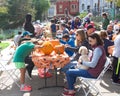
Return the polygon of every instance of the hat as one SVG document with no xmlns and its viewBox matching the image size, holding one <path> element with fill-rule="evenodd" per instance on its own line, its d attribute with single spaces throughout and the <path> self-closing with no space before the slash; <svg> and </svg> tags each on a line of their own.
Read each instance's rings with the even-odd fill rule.
<svg viewBox="0 0 120 96">
<path fill-rule="evenodd" d="M 24 36 L 29 35 L 29 36 L 33 34 L 27 31 L 26 31 L 21 35 Z"/>
<path fill-rule="evenodd" d="M 88 25 L 87 27 L 87 31 L 88 30 L 92 28 L 94 28 L 93 25 Z"/>
</svg>

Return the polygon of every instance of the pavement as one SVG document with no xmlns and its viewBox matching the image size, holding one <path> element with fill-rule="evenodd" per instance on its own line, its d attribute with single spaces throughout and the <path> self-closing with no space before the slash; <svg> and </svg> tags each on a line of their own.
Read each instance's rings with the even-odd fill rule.
<svg viewBox="0 0 120 96">
<path fill-rule="evenodd" d="M 61 94 L 63 91 L 63 87 L 59 87 L 62 86 L 64 86 L 64 75 L 62 74 L 58 74 L 58 87 L 53 86 L 56 85 L 55 79 L 55 75 L 54 73 L 56 72 L 52 71 L 51 71 L 53 75 L 53 77 L 47 79 L 47 86 L 49 86 L 49 88 L 44 88 L 45 84 L 45 79 L 41 79 L 38 75 L 38 72 L 36 67 L 35 67 L 32 73 L 32 75 L 33 79 L 31 81 L 26 75 L 26 81 L 28 85 L 29 83 L 32 87 L 34 89 L 30 92 L 20 92 L 18 87 L 17 86 L 10 77 L 9 80 L 4 83 L 8 86 L 2 85 L 4 86 L 0 86 L 0 96 L 62 96 Z M 112 71 L 110 70 L 108 70 L 104 76 L 102 81 L 101 83 L 99 82 L 98 81 L 97 86 L 101 92 L 103 96 L 120 96 L 120 86 L 112 84 L 111 77 Z M 10 46 L 2 51 L 1 53 L 3 54 L 5 59 L 9 59 L 11 55 L 14 50 L 14 49 L 10 47 L 13 43 L 12 44 L 10 40 L 9 43 L 10 41 Z M 6 72 L 2 72 L 1 74 L 0 72 L 0 83 L 8 76 Z M 83 90 L 79 90 L 81 91 L 77 92 L 75 96 L 84 96 Z M 94 93 L 91 93 L 87 96 L 95 96 Z M 19 83 L 19 80 L 16 81 Z M 39 90 L 37 89 L 42 88 Z M 1 61 L 0 61 L 1 63 L 3 62 Z"/>
</svg>

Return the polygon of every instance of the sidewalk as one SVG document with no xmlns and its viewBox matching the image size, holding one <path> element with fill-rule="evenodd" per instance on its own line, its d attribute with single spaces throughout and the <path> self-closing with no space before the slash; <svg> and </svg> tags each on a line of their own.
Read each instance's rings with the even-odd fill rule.
<svg viewBox="0 0 120 96">
<path fill-rule="evenodd" d="M 33 80 L 29 80 L 26 76 L 26 80 L 27 84 L 33 85 L 32 86 L 33 88 L 32 92 L 20 92 L 19 89 L 14 82 L 10 79 L 8 83 L 7 84 L 11 86 L 9 87 L 4 87 L 4 88 L 0 90 L 0 96 L 61 96 L 62 91 L 63 93 L 63 88 L 59 87 L 47 88 L 39 90 L 37 89 L 40 87 L 44 87 L 44 79 L 42 79 L 38 77 L 38 73 L 35 67 L 32 74 Z M 108 70 L 103 79 L 102 83 L 100 85 L 98 82 L 97 86 L 98 85 L 101 92 L 102 92 L 103 96 L 120 96 L 120 86 L 114 85 L 111 83 L 110 77 L 111 79 L 111 74 L 112 74 L 111 70 Z M 52 78 L 48 78 L 47 81 L 48 86 L 56 85 L 55 84 L 55 74 Z M 6 49 L 1 52 L 4 53 L 5 57 L 5 58 L 9 58 L 10 55 L 7 54 L 9 54 L 11 50 L 9 48 L 11 47 L 6 48 Z M 63 75 L 58 75 L 58 84 L 60 85 L 64 85 L 63 80 Z M 83 92 L 81 89 L 80 92 L 76 93 L 76 96 L 84 96 Z M 89 94 L 89 96 L 93 96 L 95 95 Z M 4 76 L 6 75 L 5 73 Z"/>
</svg>

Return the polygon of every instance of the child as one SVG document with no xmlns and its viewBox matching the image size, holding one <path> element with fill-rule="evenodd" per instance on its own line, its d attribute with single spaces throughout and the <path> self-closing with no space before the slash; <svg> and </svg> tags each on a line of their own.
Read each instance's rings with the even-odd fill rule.
<svg viewBox="0 0 120 96">
<path fill-rule="evenodd" d="M 50 27 L 53 39 L 54 38 L 56 38 L 56 25 L 54 20 L 52 18 L 51 22 L 51 26 Z"/>
<path fill-rule="evenodd" d="M 31 91 L 32 89 L 32 87 L 28 85 L 25 85 L 25 73 L 26 71 L 25 64 L 24 60 L 26 56 L 27 56 L 32 52 L 34 48 L 37 48 L 41 46 L 39 45 L 34 45 L 36 44 L 33 44 L 37 42 L 30 40 L 32 41 L 28 41 L 22 44 L 18 47 L 17 48 L 13 58 L 13 62 L 14 62 L 16 67 L 19 69 L 20 69 L 20 74 L 21 72 L 20 79 L 21 86 L 20 87 L 20 91 Z"/>
</svg>

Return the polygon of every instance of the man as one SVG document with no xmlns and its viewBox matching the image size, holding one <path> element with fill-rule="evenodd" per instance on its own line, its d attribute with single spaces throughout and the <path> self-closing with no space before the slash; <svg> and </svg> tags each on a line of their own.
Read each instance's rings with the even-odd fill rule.
<svg viewBox="0 0 120 96">
<path fill-rule="evenodd" d="M 109 40 L 113 40 L 112 39 L 114 33 L 113 30 L 113 26 L 112 25 L 108 25 L 107 27 L 107 31 L 109 39 Z"/>
<path fill-rule="evenodd" d="M 65 34 L 69 34 L 69 30 L 66 28 L 66 24 L 64 23 L 62 23 L 61 26 L 62 34 L 64 35 Z"/>
<path fill-rule="evenodd" d="M 110 21 L 109 20 L 106 13 L 103 13 L 102 16 L 103 18 L 102 23 L 102 27 L 105 31 L 107 29 L 107 25 L 108 26 Z"/>
<path fill-rule="evenodd" d="M 19 40 L 20 42 L 22 32 L 20 30 L 16 36 L 15 34 L 14 40 L 15 46 L 18 46 Z"/>
</svg>

